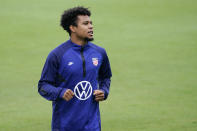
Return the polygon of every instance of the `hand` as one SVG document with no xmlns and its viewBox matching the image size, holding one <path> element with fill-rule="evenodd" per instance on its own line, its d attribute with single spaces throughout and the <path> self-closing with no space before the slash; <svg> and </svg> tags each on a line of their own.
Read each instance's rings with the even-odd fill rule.
<svg viewBox="0 0 197 131">
<path fill-rule="evenodd" d="M 71 100 L 73 98 L 74 94 L 72 90 L 71 89 L 67 89 L 65 93 L 64 91 L 63 99 L 67 101 Z"/>
<path fill-rule="evenodd" d="M 95 101 L 100 102 L 98 101 L 103 101 L 104 99 L 104 92 L 101 90 L 94 90 L 93 96 L 94 94 L 95 98 Z"/>
</svg>

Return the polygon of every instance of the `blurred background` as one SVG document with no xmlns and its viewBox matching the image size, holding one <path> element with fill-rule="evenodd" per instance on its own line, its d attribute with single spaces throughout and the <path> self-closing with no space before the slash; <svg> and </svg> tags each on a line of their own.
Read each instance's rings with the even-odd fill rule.
<svg viewBox="0 0 197 131">
<path fill-rule="evenodd" d="M 65 31 L 59 26 L 60 22 L 60 17 L 64 10 L 76 6 L 83 6 L 88 7 L 92 12 L 91 18 L 94 24 L 95 44 L 104 47 L 107 51 L 110 60 L 113 73 L 111 88 L 108 100 L 100 103 L 102 126 L 102 131 L 197 131 L 197 19 L 197 0 L 100 0 L 15 0 L 0 0 L 0 131 L 49 131 L 51 123 L 51 102 L 46 100 L 39 95 L 37 91 L 37 83 L 40 78 L 41 73 L 46 57 L 51 50 L 68 39 L 70 38 Z"/>
</svg>

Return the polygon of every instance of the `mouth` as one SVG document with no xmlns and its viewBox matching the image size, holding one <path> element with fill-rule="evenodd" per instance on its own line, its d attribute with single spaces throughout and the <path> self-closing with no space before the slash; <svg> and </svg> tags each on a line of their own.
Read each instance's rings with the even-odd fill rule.
<svg viewBox="0 0 197 131">
<path fill-rule="evenodd" d="M 93 31 L 89 31 L 88 34 L 91 36 L 93 36 Z"/>
</svg>

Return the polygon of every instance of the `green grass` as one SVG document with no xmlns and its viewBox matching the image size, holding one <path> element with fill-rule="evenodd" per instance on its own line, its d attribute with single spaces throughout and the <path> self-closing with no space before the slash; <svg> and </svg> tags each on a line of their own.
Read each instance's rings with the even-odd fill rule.
<svg viewBox="0 0 197 131">
<path fill-rule="evenodd" d="M 15 1 L 7 0 L 0 0 L 0 41 L 1 39 L 0 48 L 0 130 L 5 131 L 46 131 L 50 130 L 51 113 L 51 103 L 42 98 L 37 92 L 37 84 L 46 57 L 51 50 L 66 40 L 68 36 L 59 25 L 60 15 L 67 8 L 79 5 L 83 5 L 91 8 L 95 32 L 95 43 L 107 49 L 110 60 L 113 73 L 110 96 L 108 100 L 101 103 L 101 109 L 102 127 L 103 131 L 197 131 L 197 62 L 196 60 L 197 56 L 197 2 L 194 0 L 126 0 L 122 1 L 116 0 L 61 0 L 57 1 L 51 0 L 19 0 Z"/>
</svg>

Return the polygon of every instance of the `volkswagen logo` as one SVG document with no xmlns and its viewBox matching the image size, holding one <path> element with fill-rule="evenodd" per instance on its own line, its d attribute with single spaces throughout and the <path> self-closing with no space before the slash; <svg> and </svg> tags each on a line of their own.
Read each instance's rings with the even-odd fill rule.
<svg viewBox="0 0 197 131">
<path fill-rule="evenodd" d="M 80 100 L 85 100 L 89 98 L 91 96 L 92 92 L 92 87 L 90 83 L 91 82 L 86 81 L 82 81 L 80 82 L 75 86 L 74 91 L 75 96 Z"/>
</svg>

